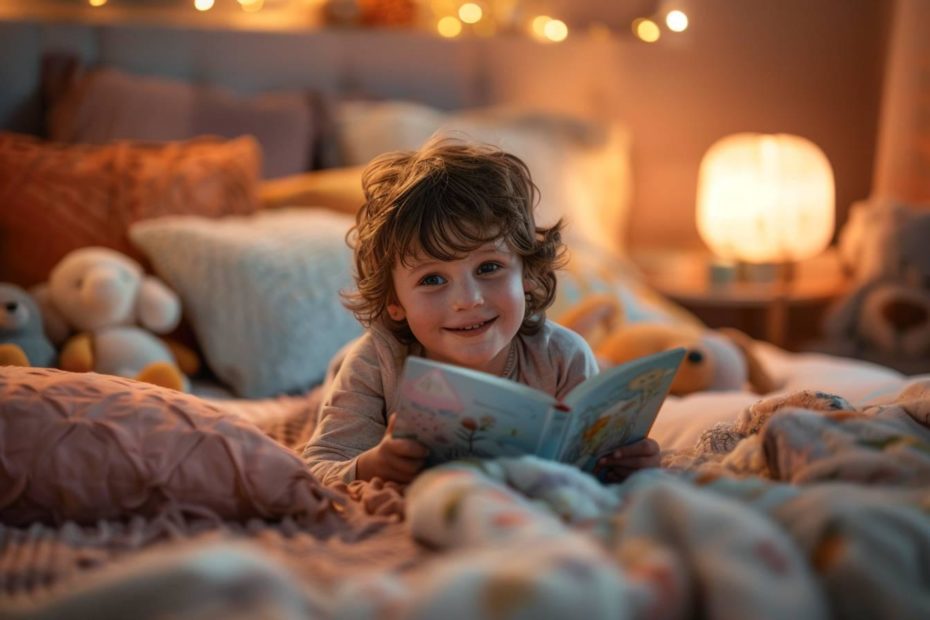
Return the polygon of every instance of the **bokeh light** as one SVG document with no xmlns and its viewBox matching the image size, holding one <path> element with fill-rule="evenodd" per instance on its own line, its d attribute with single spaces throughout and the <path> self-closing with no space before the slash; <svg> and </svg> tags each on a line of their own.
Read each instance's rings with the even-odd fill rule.
<svg viewBox="0 0 930 620">
<path fill-rule="evenodd" d="M 648 43 L 657 42 L 661 35 L 661 32 L 658 25 L 653 20 L 646 18 L 639 18 L 634 21 L 632 26 L 634 34 L 641 40 Z"/>
<path fill-rule="evenodd" d="M 440 35 L 446 38 L 453 38 L 458 36 L 462 31 L 462 23 L 455 17 L 451 16 L 447 16 L 440 19 L 437 24 L 437 30 Z"/>
<path fill-rule="evenodd" d="M 688 16 L 682 11 L 677 9 L 671 11 L 666 15 L 665 22 L 669 29 L 674 32 L 683 32 L 688 28 L 689 22 Z"/>
<path fill-rule="evenodd" d="M 483 11 L 481 6 L 473 2 L 469 2 L 464 4 L 459 8 L 458 13 L 459 19 L 466 24 L 474 24 L 479 22 L 483 16 Z"/>
</svg>

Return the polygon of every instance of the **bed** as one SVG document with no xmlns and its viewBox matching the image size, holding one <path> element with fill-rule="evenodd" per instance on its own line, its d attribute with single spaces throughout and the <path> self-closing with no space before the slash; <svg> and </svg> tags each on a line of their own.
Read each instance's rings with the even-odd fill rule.
<svg viewBox="0 0 930 620">
<path fill-rule="evenodd" d="M 306 96 L 257 101 L 199 92 L 198 102 L 229 109 L 252 122 L 277 109 L 278 131 L 259 140 L 238 138 L 189 140 L 187 121 L 168 127 L 138 110 L 190 100 L 190 80 L 134 75 L 131 64 L 191 73 L 184 50 L 193 45 L 229 49 L 223 34 L 172 33 L 175 55 L 147 59 L 139 36 L 165 41 L 159 29 L 72 29 L 45 38 L 68 42 L 97 62 L 123 59 L 87 80 L 58 111 L 55 143 L 18 135 L 0 140 L 0 188 L 27 174 L 43 182 L 16 185 L 0 224 L 15 242 L 0 249 L 5 278 L 33 285 L 70 244 L 106 244 L 138 257 L 178 292 L 210 376 L 195 378 L 192 394 L 176 393 L 117 377 L 42 369 L 0 368 L 0 618 L 310 617 L 652 617 L 928 617 L 930 613 L 930 376 L 906 376 L 878 365 L 825 355 L 792 353 L 758 342 L 754 350 L 779 387 L 773 393 L 705 392 L 667 399 L 651 434 L 663 445 L 663 468 L 608 487 L 571 468 L 530 458 L 454 463 L 427 471 L 408 488 L 376 481 L 326 487 L 315 481 L 297 455 L 311 432 L 329 359 L 360 330 L 339 304 L 337 290 L 349 284 L 350 266 L 343 238 L 359 199 L 359 166 L 379 151 L 415 147 L 439 127 L 500 144 L 526 158 L 540 182 L 542 220 L 568 216 L 573 261 L 561 277 L 560 310 L 595 292 L 615 295 L 630 321 L 690 322 L 696 319 L 649 289 L 620 250 L 632 200 L 630 134 L 624 123 L 561 109 L 540 110 L 492 93 L 476 57 L 420 39 L 405 47 L 385 39 L 379 44 L 408 60 L 436 49 L 456 71 L 385 81 L 378 73 L 391 59 L 362 60 L 341 37 L 322 35 L 313 49 L 341 50 L 354 72 L 349 86 L 367 95 L 330 101 L 328 124 L 305 110 Z M 276 81 L 265 63 L 226 75 L 222 55 L 211 55 L 217 64 L 200 72 Z M 75 232 L 62 226 L 62 214 L 80 202 L 81 215 L 110 223 Z M 99 101 L 118 101 L 119 92 L 134 114 L 107 113 L 128 125 L 98 123 Z M 315 78 L 345 87 L 344 79 L 322 63 Z M 298 133 L 307 139 L 298 150 L 270 146 Z M 154 137 L 169 139 L 159 148 L 125 141 Z M 327 169 L 303 172 L 311 160 L 329 162 Z M 107 183 L 115 190 L 103 198 L 91 189 Z M 276 44 L 292 50 L 304 40 L 289 38 Z M 97 161 L 90 171 L 70 164 Z"/>
</svg>

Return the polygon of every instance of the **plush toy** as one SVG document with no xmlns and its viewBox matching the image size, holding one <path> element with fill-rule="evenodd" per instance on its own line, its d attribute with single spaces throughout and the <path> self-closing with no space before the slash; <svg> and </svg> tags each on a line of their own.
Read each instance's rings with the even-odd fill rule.
<svg viewBox="0 0 930 620">
<path fill-rule="evenodd" d="M 623 323 L 622 309 L 615 297 L 608 295 L 593 295 L 555 319 L 558 322 L 578 332 L 588 340 L 600 362 L 605 365 L 616 365 L 647 355 L 679 346 L 686 348 L 688 352 L 672 384 L 671 394 L 684 395 L 703 390 L 740 390 L 748 386 L 757 393 L 766 393 L 775 389 L 775 383 L 752 351 L 752 339 L 737 330 L 717 330 L 701 329 L 691 325 L 654 322 Z"/>
<path fill-rule="evenodd" d="M 179 344 L 164 341 L 155 335 L 172 331 L 180 321 L 180 301 L 176 294 L 156 278 L 144 274 L 140 265 L 121 253 L 103 247 L 87 247 L 70 252 L 54 268 L 47 283 L 36 288 L 34 294 L 42 307 L 47 331 L 53 342 L 60 345 L 59 365 L 61 369 L 79 372 L 93 371 L 132 378 L 184 391 L 188 386 L 186 374 L 196 373 L 197 357 Z"/>
<path fill-rule="evenodd" d="M 838 249 L 841 260 L 853 282 L 852 290 L 832 306 L 825 317 L 824 331 L 843 353 L 858 355 L 874 352 L 910 359 L 930 358 L 930 205 L 920 206 L 874 200 L 853 204 L 849 218 L 840 235 Z"/>
<path fill-rule="evenodd" d="M 52 366 L 55 360 L 55 349 L 44 333 L 41 312 L 33 299 L 23 288 L 10 284 L 0 284 L 0 365 L 32 366 L 45 367 Z"/>
</svg>

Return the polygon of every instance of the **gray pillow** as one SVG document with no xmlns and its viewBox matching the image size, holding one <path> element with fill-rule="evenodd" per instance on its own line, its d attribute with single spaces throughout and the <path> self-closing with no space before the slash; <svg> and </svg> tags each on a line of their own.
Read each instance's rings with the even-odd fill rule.
<svg viewBox="0 0 930 620">
<path fill-rule="evenodd" d="M 306 389 L 322 381 L 330 358 L 340 347 L 361 333 L 361 328 L 351 313 L 342 306 L 339 291 L 352 287 L 351 252 L 344 237 L 354 218 L 319 208 L 271 210 L 253 215 L 211 219 L 192 216 L 167 217 L 139 222 L 130 228 L 129 236 L 148 258 L 158 274 L 181 296 L 185 315 L 192 325 L 207 362 L 214 373 L 241 397 L 259 398 Z"/>
</svg>

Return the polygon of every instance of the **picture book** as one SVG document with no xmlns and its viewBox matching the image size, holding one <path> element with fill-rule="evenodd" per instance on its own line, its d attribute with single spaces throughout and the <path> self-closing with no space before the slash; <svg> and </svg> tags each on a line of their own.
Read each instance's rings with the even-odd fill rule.
<svg viewBox="0 0 930 620">
<path fill-rule="evenodd" d="M 484 458 L 530 454 L 571 464 L 592 472 L 598 459 L 619 447 L 646 437 L 666 396 L 685 353 L 684 348 L 675 348 L 607 369 L 578 385 L 561 401 L 541 391 L 513 381 L 477 371 L 411 356 L 406 361 L 400 384 L 400 400 L 392 436 L 415 439 L 429 448 L 428 466 L 462 458 Z"/>
</svg>

